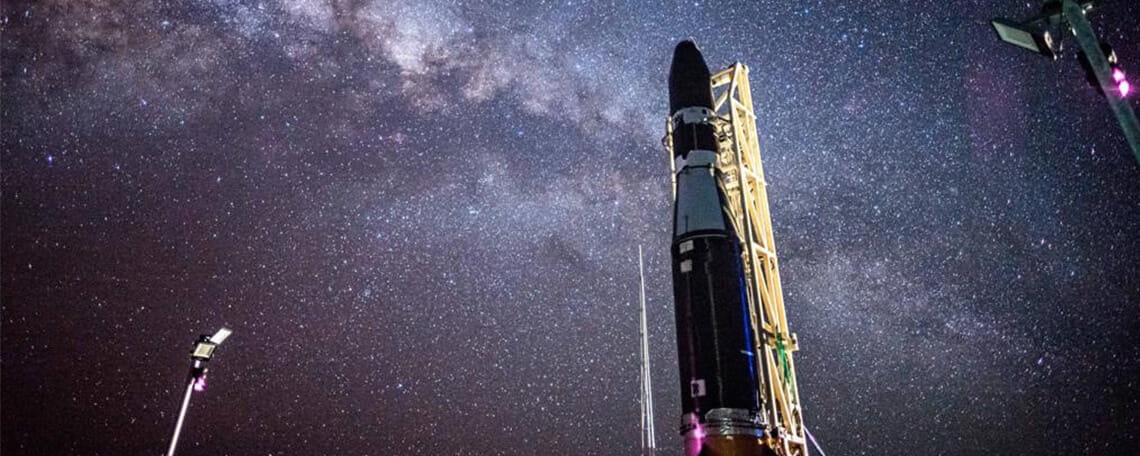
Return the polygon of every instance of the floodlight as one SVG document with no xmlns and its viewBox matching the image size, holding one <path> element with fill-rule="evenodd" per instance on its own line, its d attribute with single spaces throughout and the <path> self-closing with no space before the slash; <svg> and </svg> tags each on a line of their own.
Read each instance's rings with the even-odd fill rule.
<svg viewBox="0 0 1140 456">
<path fill-rule="evenodd" d="M 991 25 L 1001 40 L 1055 60 L 1062 48 L 1060 40 L 1071 33 L 1079 48 L 1079 62 L 1085 71 L 1087 82 L 1106 98 L 1121 127 L 1135 158 L 1140 162 L 1140 124 L 1127 98 L 1136 92 L 1123 69 L 1119 67 L 1118 57 L 1107 44 L 1099 40 L 1086 15 L 1092 8 L 1093 0 L 1046 0 L 1044 7 L 1039 14 L 1022 22 L 1016 22 L 1000 18 L 992 20 Z M 1056 30 L 1057 36 L 1050 35 L 1049 30 Z"/>
<path fill-rule="evenodd" d="M 207 360 L 211 358 L 214 351 L 217 345 L 211 342 L 208 341 L 204 342 L 200 342 L 196 345 L 194 350 L 192 354 L 192 358 L 197 359 Z"/>
<path fill-rule="evenodd" d="M 216 348 L 232 334 L 231 330 L 223 327 L 213 335 L 200 335 L 191 354 L 192 364 L 188 376 L 188 380 L 172 438 L 166 456 L 174 456 L 175 451 L 193 392 L 203 392 L 206 387 L 207 364 Z"/>
<path fill-rule="evenodd" d="M 198 360 L 209 360 L 217 346 L 225 340 L 232 334 L 232 330 L 223 327 L 216 332 L 213 336 L 202 335 L 199 339 L 192 354 L 192 358 Z"/>
<path fill-rule="evenodd" d="M 1051 34 L 1047 31 L 1028 25 L 998 18 L 991 21 L 992 25 L 1001 40 L 1029 50 L 1054 60 L 1057 58 Z"/>
</svg>

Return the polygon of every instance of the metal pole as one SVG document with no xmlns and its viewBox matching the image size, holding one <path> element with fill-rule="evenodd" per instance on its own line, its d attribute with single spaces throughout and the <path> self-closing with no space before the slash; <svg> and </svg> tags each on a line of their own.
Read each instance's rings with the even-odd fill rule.
<svg viewBox="0 0 1140 456">
<path fill-rule="evenodd" d="M 1084 10 L 1075 0 L 1063 0 L 1063 17 L 1070 27 L 1096 76 L 1104 94 L 1122 129 L 1126 139 L 1138 163 L 1140 163 L 1140 124 L 1127 98 L 1114 96 L 1111 91 L 1115 86 L 1110 74 L 1109 64 L 1099 45 L 1099 41 L 1085 15 Z"/>
<path fill-rule="evenodd" d="M 655 454 L 656 445 L 654 419 L 654 412 L 648 342 L 646 300 L 642 245 L 638 245 L 639 257 L 639 268 L 640 290 L 639 296 L 640 304 L 640 325 L 642 366 L 641 364 L 642 378 L 641 386 L 642 392 L 642 442 L 643 452 L 648 449 L 648 454 Z"/>
<path fill-rule="evenodd" d="M 192 375 L 191 375 L 188 383 L 176 424 L 172 439 L 166 456 L 173 456 L 174 454 L 184 420 L 193 391 L 194 386 L 197 379 Z"/>
</svg>

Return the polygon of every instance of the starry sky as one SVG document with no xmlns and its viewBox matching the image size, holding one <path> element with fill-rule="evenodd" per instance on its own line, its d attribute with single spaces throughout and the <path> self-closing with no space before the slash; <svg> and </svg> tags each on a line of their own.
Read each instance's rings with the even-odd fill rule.
<svg viewBox="0 0 1140 456">
<path fill-rule="evenodd" d="M 1033 16 L 1040 4 L 1022 1 L 702 1 L 194 0 L 190 1 L 4 0 L 0 13 L 0 130 L 2 345 L 2 452 L 8 456 L 161 454 L 170 438 L 195 337 L 225 325 L 236 330 L 211 362 L 209 389 L 194 397 L 179 449 L 184 455 L 435 455 L 634 454 L 639 447 L 637 245 L 644 245 L 659 446 L 679 454 L 679 398 L 672 308 L 668 158 L 660 145 L 667 108 L 666 75 L 673 44 L 686 37 L 697 40 L 714 69 L 739 61 L 749 64 L 790 324 L 802 343 L 795 362 L 807 424 L 829 454 L 1134 454 L 1140 443 L 1140 172 L 1107 105 L 1087 83 L 1071 49 L 1055 63 L 996 40 L 989 18 Z M 1140 75 L 1140 7 L 1129 1 L 1104 2 L 1089 18 L 1135 74 Z"/>
</svg>

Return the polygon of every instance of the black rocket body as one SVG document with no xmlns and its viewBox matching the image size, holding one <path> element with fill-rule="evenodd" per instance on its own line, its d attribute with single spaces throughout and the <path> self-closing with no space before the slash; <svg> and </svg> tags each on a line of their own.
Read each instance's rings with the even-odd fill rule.
<svg viewBox="0 0 1140 456">
<path fill-rule="evenodd" d="M 726 198 L 718 183 L 716 160 L 718 148 L 709 70 L 694 42 L 684 41 L 676 47 L 669 76 L 670 111 L 673 119 L 672 142 L 677 171 L 673 239 L 671 251 L 677 338 L 683 414 L 681 432 L 685 435 L 690 454 L 707 454 L 699 448 L 705 436 L 761 436 L 763 427 L 758 396 L 758 380 L 740 243 L 726 208 Z"/>
</svg>

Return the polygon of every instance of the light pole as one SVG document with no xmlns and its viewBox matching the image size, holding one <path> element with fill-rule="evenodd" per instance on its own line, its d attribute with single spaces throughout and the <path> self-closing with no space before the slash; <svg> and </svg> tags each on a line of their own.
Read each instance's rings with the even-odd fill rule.
<svg viewBox="0 0 1140 456">
<path fill-rule="evenodd" d="M 1041 14 L 1023 22 L 995 19 L 992 24 L 1000 39 L 1006 42 L 1024 48 L 1055 60 L 1059 47 L 1046 27 L 1050 25 L 1059 25 L 1066 28 L 1075 38 L 1080 47 L 1086 68 L 1093 74 L 1091 78 L 1097 84 L 1107 100 L 1120 125 L 1135 158 L 1140 164 L 1140 124 L 1127 98 L 1131 89 L 1122 69 L 1116 66 L 1115 59 L 1107 57 L 1085 14 L 1092 8 L 1092 0 L 1050 0 L 1045 5 Z"/>
<path fill-rule="evenodd" d="M 173 456 L 176 448 L 193 391 L 203 391 L 205 387 L 207 369 L 205 365 L 211 358 L 216 347 L 232 334 L 231 330 L 223 327 L 213 335 L 201 335 L 198 340 L 191 355 L 192 365 L 189 372 L 187 385 L 172 438 L 166 456 Z"/>
</svg>

